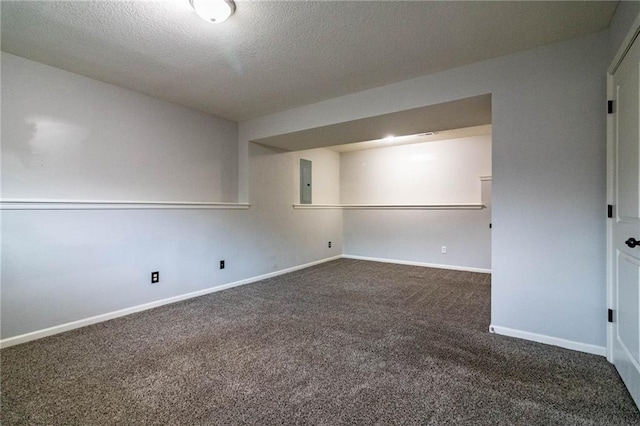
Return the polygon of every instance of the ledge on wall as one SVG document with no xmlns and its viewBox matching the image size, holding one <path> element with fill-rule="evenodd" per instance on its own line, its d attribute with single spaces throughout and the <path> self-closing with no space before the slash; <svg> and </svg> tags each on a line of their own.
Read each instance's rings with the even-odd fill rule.
<svg viewBox="0 0 640 426">
<path fill-rule="evenodd" d="M 249 203 L 202 202 L 155 201 L 117 201 L 95 200 L 32 200 L 6 199 L 0 201 L 0 210 L 116 210 L 139 209 L 222 209 L 245 210 L 251 207 Z"/>
<path fill-rule="evenodd" d="M 391 204 L 304 204 L 294 203 L 292 208 L 302 210 L 329 209 L 354 210 L 482 210 L 487 206 L 480 203 L 460 203 L 438 204 L 433 203 Z M 492 181 L 492 176 L 479 176 L 480 182 L 488 181 Z"/>
<path fill-rule="evenodd" d="M 331 209 L 354 210 L 480 210 L 486 207 L 484 204 L 478 203 L 470 203 L 466 204 L 458 203 L 453 204 L 293 204 L 293 208 L 302 210 L 311 209 Z"/>
</svg>

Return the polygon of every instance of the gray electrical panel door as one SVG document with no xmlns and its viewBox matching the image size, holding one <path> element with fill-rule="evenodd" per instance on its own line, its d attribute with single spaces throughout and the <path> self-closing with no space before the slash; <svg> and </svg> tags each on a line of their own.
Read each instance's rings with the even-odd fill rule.
<svg viewBox="0 0 640 426">
<path fill-rule="evenodd" d="M 300 204 L 312 204 L 312 162 L 308 160 L 302 159 L 300 161 Z"/>
</svg>

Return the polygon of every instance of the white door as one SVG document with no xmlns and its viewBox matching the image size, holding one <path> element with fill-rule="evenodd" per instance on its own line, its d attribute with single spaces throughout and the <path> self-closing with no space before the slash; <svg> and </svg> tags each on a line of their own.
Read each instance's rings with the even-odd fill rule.
<svg viewBox="0 0 640 426">
<path fill-rule="evenodd" d="M 614 194 L 617 214 L 613 224 L 613 254 L 612 258 L 613 304 L 614 313 L 612 335 L 612 352 L 614 364 L 636 403 L 640 407 L 640 173 L 640 117 L 640 40 L 636 40 L 613 75 L 614 112 L 613 123 L 615 189 Z"/>
</svg>

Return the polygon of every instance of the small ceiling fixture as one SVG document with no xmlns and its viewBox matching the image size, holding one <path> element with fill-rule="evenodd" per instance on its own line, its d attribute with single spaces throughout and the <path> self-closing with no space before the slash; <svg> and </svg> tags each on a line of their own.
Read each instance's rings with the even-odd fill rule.
<svg viewBox="0 0 640 426">
<path fill-rule="evenodd" d="M 233 0 L 188 0 L 196 12 L 200 17 L 208 22 L 216 23 L 221 23 L 228 19 L 236 10 L 236 6 Z"/>
</svg>

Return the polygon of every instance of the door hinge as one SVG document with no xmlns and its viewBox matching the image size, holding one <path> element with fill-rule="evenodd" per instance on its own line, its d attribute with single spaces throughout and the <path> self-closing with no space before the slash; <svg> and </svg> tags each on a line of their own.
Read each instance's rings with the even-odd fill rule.
<svg viewBox="0 0 640 426">
<path fill-rule="evenodd" d="M 608 309 L 608 321 L 609 323 L 613 323 L 614 321 L 613 317 L 614 315 L 614 311 L 612 309 Z"/>
<path fill-rule="evenodd" d="M 609 218 L 613 218 L 613 205 L 607 205 L 607 217 Z"/>
<path fill-rule="evenodd" d="M 613 114 L 614 112 L 614 102 L 613 100 L 609 100 L 607 103 L 607 110 L 608 114 Z"/>
</svg>

